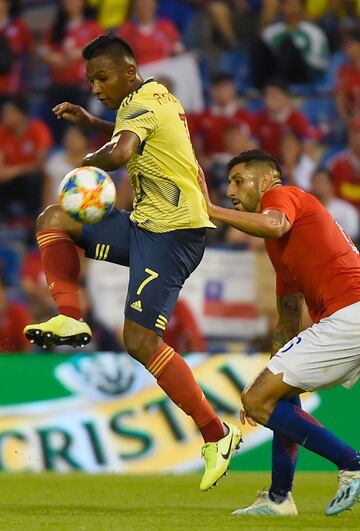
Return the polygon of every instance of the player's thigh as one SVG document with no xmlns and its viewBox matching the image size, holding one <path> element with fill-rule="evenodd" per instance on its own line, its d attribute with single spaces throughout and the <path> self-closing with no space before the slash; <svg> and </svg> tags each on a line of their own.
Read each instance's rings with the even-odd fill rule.
<svg viewBox="0 0 360 531">
<path fill-rule="evenodd" d="M 153 233 L 139 228 L 132 224 L 130 239 L 130 273 L 129 286 L 125 310 L 125 314 L 128 319 L 154 331 L 161 336 L 165 329 L 177 300 L 180 291 L 185 281 L 200 262 L 204 252 L 205 244 L 205 230 L 188 230 L 174 231 L 162 234 Z"/>
<path fill-rule="evenodd" d="M 335 313 L 302 332 L 290 341 L 281 349 L 275 355 L 268 363 L 269 370 L 275 374 L 283 373 L 283 381 L 288 384 L 309 391 L 321 388 L 331 387 L 348 382 L 360 374 L 360 336 L 358 332 L 358 325 L 360 317 L 360 303 L 356 303 Z"/>
<path fill-rule="evenodd" d="M 129 212 L 114 209 L 103 221 L 95 224 L 84 224 L 81 239 L 76 242 L 78 246 L 84 249 L 86 257 L 97 260 L 110 262 L 125 266 L 129 265 L 130 228 Z"/>
</svg>

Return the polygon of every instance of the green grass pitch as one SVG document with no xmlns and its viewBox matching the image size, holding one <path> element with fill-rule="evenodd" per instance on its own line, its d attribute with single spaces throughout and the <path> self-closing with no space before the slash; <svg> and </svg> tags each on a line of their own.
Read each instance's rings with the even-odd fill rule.
<svg viewBox="0 0 360 531">
<path fill-rule="evenodd" d="M 0 530 L 30 530 L 39 531 L 46 530 L 67 531 L 90 530 L 130 530 L 220 530 L 235 529 L 271 531 L 275 529 L 291 530 L 296 529 L 360 529 L 360 502 L 352 510 L 335 517 L 325 517 L 322 512 L 336 489 L 336 473 L 297 473 L 294 494 L 300 514 L 297 518 L 259 517 L 231 517 L 231 511 L 254 500 L 254 493 L 269 483 L 269 475 L 264 473 L 233 473 L 221 481 L 219 487 L 203 494 L 198 489 L 200 474 L 147 476 L 123 476 L 119 475 L 93 476 L 82 474 L 0 475 Z"/>
</svg>

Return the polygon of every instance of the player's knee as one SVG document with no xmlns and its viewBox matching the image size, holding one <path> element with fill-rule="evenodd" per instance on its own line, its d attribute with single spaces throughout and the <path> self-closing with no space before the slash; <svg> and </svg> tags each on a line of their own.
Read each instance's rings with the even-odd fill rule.
<svg viewBox="0 0 360 531">
<path fill-rule="evenodd" d="M 51 229 L 64 230 L 66 225 L 66 215 L 59 205 L 49 205 L 38 217 L 37 220 L 37 230 L 40 231 L 47 230 Z"/>
<path fill-rule="evenodd" d="M 261 423 L 261 419 L 263 411 L 263 405 L 261 400 L 259 396 L 253 391 L 250 389 L 248 390 L 244 390 L 241 396 L 242 405 L 247 415 L 256 421 Z"/>
<path fill-rule="evenodd" d="M 130 355 L 146 366 L 152 355 L 158 350 L 162 342 L 162 341 L 156 333 L 151 330 L 131 322 L 127 321 L 125 323 L 123 336 L 125 348 Z"/>
</svg>

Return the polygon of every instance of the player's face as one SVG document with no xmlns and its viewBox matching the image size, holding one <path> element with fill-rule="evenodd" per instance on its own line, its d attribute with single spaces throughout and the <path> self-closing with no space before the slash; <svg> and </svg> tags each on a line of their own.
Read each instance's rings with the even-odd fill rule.
<svg viewBox="0 0 360 531">
<path fill-rule="evenodd" d="M 86 63 L 86 75 L 90 82 L 93 95 L 107 107 L 114 110 L 119 108 L 122 101 L 133 89 L 133 85 L 136 79 L 136 69 L 134 65 L 124 60 L 118 59 L 105 55 L 100 55 L 90 59 Z"/>
<path fill-rule="evenodd" d="M 259 185 L 260 179 L 257 173 L 252 168 L 246 168 L 246 164 L 242 163 L 234 166 L 229 173 L 229 183 L 227 193 L 235 208 L 237 210 L 245 212 L 258 212 L 260 205 L 260 200 Z"/>
</svg>

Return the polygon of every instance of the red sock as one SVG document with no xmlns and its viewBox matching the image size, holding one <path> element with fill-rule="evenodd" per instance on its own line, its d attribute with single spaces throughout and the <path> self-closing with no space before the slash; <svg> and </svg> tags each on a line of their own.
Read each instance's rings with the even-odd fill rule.
<svg viewBox="0 0 360 531">
<path fill-rule="evenodd" d="M 77 250 L 75 245 L 68 234 L 60 230 L 51 229 L 47 231 L 41 231 L 37 232 L 37 239 L 41 255 L 42 263 L 47 280 L 49 289 L 56 303 L 59 313 L 66 315 L 75 319 L 80 319 L 81 315 L 78 291 L 78 282 L 80 270 L 80 262 Z"/>
<path fill-rule="evenodd" d="M 210 442 L 217 441 L 224 436 L 224 431 L 222 423 L 210 405 L 196 381 L 190 368 L 181 356 L 165 343 L 153 355 L 146 366 L 156 379 L 159 385 L 172 400 L 179 407 L 187 414 L 192 417 L 202 434 L 205 442 Z"/>
</svg>

